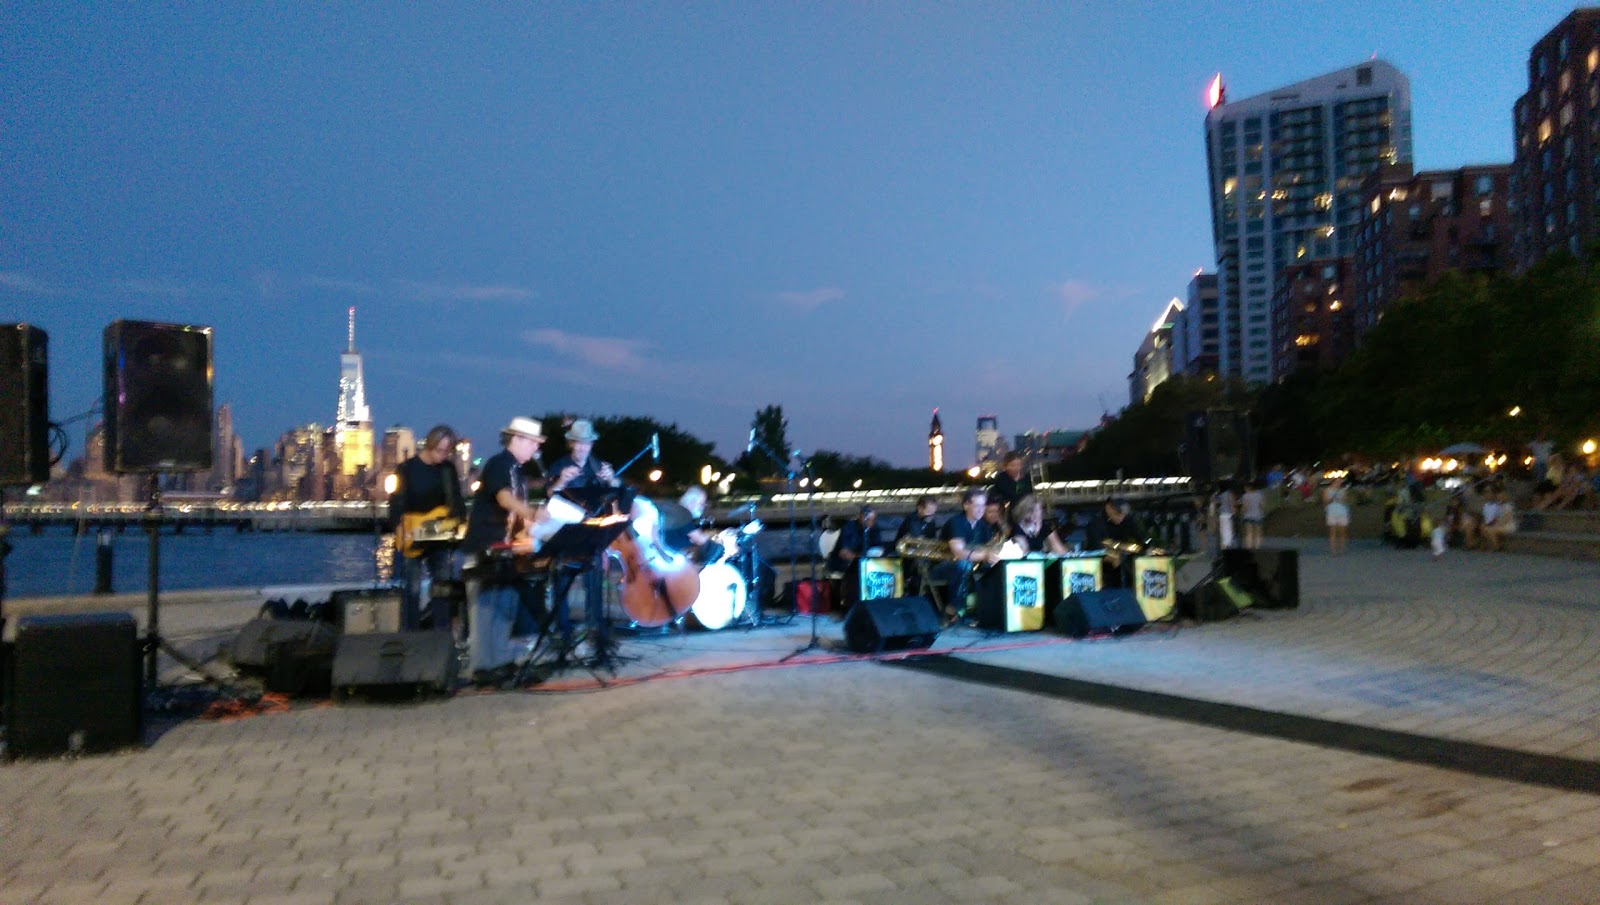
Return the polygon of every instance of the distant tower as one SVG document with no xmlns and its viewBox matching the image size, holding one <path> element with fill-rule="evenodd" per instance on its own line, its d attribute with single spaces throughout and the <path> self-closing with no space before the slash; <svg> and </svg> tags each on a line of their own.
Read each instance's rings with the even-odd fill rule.
<svg viewBox="0 0 1600 905">
<path fill-rule="evenodd" d="M 341 366 L 338 409 L 335 423 L 335 443 L 339 458 L 339 472 L 345 476 L 354 475 L 361 469 L 372 472 L 374 464 L 374 441 L 370 410 L 365 399 L 362 357 L 354 346 L 355 310 L 353 306 L 348 309 L 348 336 L 347 349 L 341 355 Z"/>
<path fill-rule="evenodd" d="M 944 455 L 943 450 L 944 436 L 937 406 L 933 411 L 928 440 L 929 452 L 929 469 L 938 472 L 942 472 L 944 468 Z"/>
<path fill-rule="evenodd" d="M 978 415 L 976 434 L 976 465 L 988 473 L 997 470 L 999 462 L 1005 452 L 998 428 L 998 418 L 992 414 Z"/>
</svg>

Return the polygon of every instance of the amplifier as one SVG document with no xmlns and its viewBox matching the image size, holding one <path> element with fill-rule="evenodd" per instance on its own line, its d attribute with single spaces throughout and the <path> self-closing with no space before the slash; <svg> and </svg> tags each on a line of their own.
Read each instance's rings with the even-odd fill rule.
<svg viewBox="0 0 1600 905">
<path fill-rule="evenodd" d="M 336 590 L 331 596 L 330 603 L 336 612 L 344 634 L 394 633 L 402 631 L 402 619 L 403 609 L 401 592 L 393 589 Z"/>
</svg>

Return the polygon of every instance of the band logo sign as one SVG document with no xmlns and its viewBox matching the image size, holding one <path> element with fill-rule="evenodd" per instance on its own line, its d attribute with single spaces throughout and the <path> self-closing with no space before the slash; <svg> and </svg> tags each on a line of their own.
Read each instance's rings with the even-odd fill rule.
<svg viewBox="0 0 1600 905">
<path fill-rule="evenodd" d="M 1167 598 L 1169 591 L 1169 575 L 1166 570 L 1151 569 L 1141 572 L 1141 584 L 1144 596 L 1148 599 L 1155 600 L 1163 600 Z"/>
<path fill-rule="evenodd" d="M 1012 606 L 1032 608 L 1040 605 L 1039 583 L 1036 577 L 1019 575 L 1012 578 L 1011 589 Z"/>
<path fill-rule="evenodd" d="M 1096 576 L 1090 573 L 1076 571 L 1069 573 L 1067 582 L 1069 595 L 1074 594 L 1090 593 L 1096 590 Z"/>
<path fill-rule="evenodd" d="M 895 573 L 887 571 L 865 572 L 862 576 L 862 599 L 867 600 L 885 599 L 895 597 Z"/>
</svg>

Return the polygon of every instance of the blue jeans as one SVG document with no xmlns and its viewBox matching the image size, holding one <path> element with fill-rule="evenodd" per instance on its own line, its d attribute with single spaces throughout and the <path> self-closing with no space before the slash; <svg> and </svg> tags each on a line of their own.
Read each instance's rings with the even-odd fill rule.
<svg viewBox="0 0 1600 905">
<path fill-rule="evenodd" d="M 401 558 L 401 574 L 404 582 L 402 628 L 407 631 L 416 631 L 420 626 L 424 607 L 431 615 L 431 629 L 448 632 L 451 628 L 449 600 L 443 599 L 429 599 L 427 595 L 433 582 L 451 580 L 453 567 L 451 550 L 441 549 L 430 551 L 417 558 Z"/>
<path fill-rule="evenodd" d="M 468 601 L 472 609 L 471 631 L 469 644 L 471 669 L 476 672 L 495 669 L 513 662 L 515 649 L 510 640 L 512 629 L 521 603 L 517 585 L 501 583 L 486 584 L 477 579 L 469 579 L 466 584 Z"/>
</svg>

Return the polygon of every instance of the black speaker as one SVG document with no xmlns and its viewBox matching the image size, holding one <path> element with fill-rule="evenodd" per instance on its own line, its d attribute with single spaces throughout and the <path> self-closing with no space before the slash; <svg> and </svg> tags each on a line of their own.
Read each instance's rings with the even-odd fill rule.
<svg viewBox="0 0 1600 905">
<path fill-rule="evenodd" d="M 1223 550 L 1223 573 L 1241 588 L 1253 594 L 1262 608 L 1297 608 L 1299 603 L 1298 550 L 1291 549 L 1245 549 L 1232 548 Z"/>
<path fill-rule="evenodd" d="M 846 644 L 850 650 L 860 653 L 875 653 L 898 650 L 927 648 L 933 643 L 941 628 L 938 615 L 931 601 L 921 597 L 900 597 L 859 601 L 847 614 L 842 628 Z"/>
<path fill-rule="evenodd" d="M 133 618 L 124 612 L 65 616 L 36 616 L 19 618 L 11 660 L 11 681 L 7 684 L 8 752 L 17 756 L 38 756 L 111 750 L 141 744 L 143 734 L 140 647 Z"/>
<path fill-rule="evenodd" d="M 1133 590 L 1124 587 L 1072 594 L 1057 604 L 1054 610 L 1055 628 L 1062 633 L 1080 639 L 1099 632 L 1118 634 L 1136 631 L 1146 625 L 1146 618 Z"/>
<path fill-rule="evenodd" d="M 1254 475 L 1254 440 L 1247 413 L 1226 409 L 1211 409 L 1203 411 L 1191 411 L 1185 416 L 1182 452 L 1183 465 L 1195 481 L 1205 483 L 1227 480 L 1246 480 Z"/>
<path fill-rule="evenodd" d="M 410 699 L 453 692 L 458 669 L 458 655 L 452 634 L 444 631 L 415 632 L 345 635 L 339 639 L 332 665 L 332 690 L 335 697 L 342 700 L 355 693 L 376 699 Z"/>
<path fill-rule="evenodd" d="M 44 483 L 49 477 L 47 334 L 38 328 L 23 324 L 0 325 L 0 486 Z"/>
<path fill-rule="evenodd" d="M 267 670 L 271 653 L 273 646 L 289 644 L 308 650 L 321 650 L 331 656 L 338 637 L 337 629 L 327 623 L 306 619 L 257 618 L 243 625 L 234 639 L 229 658 L 235 667 L 245 670 Z"/>
<path fill-rule="evenodd" d="M 105 469 L 117 473 L 155 471 L 203 471 L 212 468 L 212 328 L 132 321 L 115 321 L 104 332 Z"/>
</svg>

